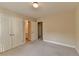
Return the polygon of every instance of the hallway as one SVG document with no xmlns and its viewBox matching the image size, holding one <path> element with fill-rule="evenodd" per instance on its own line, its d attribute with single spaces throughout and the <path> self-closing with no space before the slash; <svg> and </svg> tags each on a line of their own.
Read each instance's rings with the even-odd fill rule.
<svg viewBox="0 0 79 59">
<path fill-rule="evenodd" d="M 78 56 L 78 55 L 75 49 L 67 47 L 57 45 L 45 42 L 40 40 L 35 40 L 37 41 L 34 41 L 24 45 L 18 47 L 5 52 L 1 54 L 0 55 L 5 56 Z"/>
</svg>

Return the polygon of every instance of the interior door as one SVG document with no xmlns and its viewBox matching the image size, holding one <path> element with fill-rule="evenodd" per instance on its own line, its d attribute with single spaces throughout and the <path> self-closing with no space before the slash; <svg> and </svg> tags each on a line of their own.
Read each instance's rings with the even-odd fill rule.
<svg viewBox="0 0 79 59">
<path fill-rule="evenodd" d="M 31 40 L 34 41 L 32 40 L 37 40 L 38 38 L 37 27 L 37 22 L 33 21 L 31 21 Z"/>
</svg>

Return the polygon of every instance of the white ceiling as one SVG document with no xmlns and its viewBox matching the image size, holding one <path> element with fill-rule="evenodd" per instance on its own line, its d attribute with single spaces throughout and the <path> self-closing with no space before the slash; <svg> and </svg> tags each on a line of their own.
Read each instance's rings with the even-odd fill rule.
<svg viewBox="0 0 79 59">
<path fill-rule="evenodd" d="M 36 9 L 32 7 L 32 3 L 30 2 L 0 2 L 0 6 L 8 9 L 16 12 L 22 14 L 26 16 L 41 16 L 50 14 L 54 13 L 63 12 L 70 11 L 74 11 L 75 8 L 78 4 L 79 6 L 79 3 L 77 2 L 39 2 L 39 7 Z"/>
</svg>

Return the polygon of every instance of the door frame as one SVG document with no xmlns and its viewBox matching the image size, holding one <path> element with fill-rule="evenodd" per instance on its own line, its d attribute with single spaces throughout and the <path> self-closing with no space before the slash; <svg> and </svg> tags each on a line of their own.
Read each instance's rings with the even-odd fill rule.
<svg viewBox="0 0 79 59">
<path fill-rule="evenodd" d="M 31 21 L 30 20 L 26 20 L 28 21 L 28 31 L 27 38 L 28 36 L 28 41 L 31 41 Z M 26 31 L 25 29 L 26 25 L 26 21 L 25 23 L 26 19 L 25 18 L 24 23 L 24 41 L 27 42 L 26 35 Z"/>
<path fill-rule="evenodd" d="M 38 39 L 39 39 L 42 40 L 43 40 L 43 22 L 38 22 Z M 41 27 L 41 39 L 40 39 L 39 34 L 39 23 Z"/>
<path fill-rule="evenodd" d="M 31 21 L 28 21 L 28 40 L 31 41 Z"/>
</svg>

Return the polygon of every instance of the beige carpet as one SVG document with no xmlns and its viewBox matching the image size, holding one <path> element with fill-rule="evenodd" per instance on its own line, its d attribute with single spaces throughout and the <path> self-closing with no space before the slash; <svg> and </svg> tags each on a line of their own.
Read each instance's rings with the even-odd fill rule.
<svg viewBox="0 0 79 59">
<path fill-rule="evenodd" d="M 63 46 L 57 45 L 50 43 L 45 42 L 43 41 L 37 40 L 35 41 L 34 41 L 24 45 L 18 47 L 10 50 L 1 54 L 0 55 L 3 56 L 78 56 L 78 54 L 74 48 L 65 47 Z"/>
</svg>

